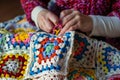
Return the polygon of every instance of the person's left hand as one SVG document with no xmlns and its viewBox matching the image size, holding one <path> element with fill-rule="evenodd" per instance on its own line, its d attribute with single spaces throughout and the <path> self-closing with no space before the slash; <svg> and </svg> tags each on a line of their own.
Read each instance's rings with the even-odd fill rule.
<svg viewBox="0 0 120 80">
<path fill-rule="evenodd" d="M 65 10 L 60 13 L 60 17 L 62 22 L 63 28 L 59 34 L 59 35 L 63 35 L 65 32 L 70 31 L 79 30 L 86 33 L 90 33 L 92 31 L 93 27 L 93 23 L 91 17 L 80 13 L 79 11 L 71 9 L 67 9 L 69 10 Z"/>
</svg>

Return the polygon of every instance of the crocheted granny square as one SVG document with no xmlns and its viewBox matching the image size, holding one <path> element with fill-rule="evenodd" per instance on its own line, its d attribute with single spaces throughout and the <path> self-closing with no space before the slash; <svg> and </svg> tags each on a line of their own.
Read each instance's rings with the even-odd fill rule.
<svg viewBox="0 0 120 80">
<path fill-rule="evenodd" d="M 3 45 L 3 37 L 4 35 L 0 33 L 0 52 L 4 51 L 3 50 L 3 47 L 2 49 Z"/>
<path fill-rule="evenodd" d="M 4 51 L 8 51 L 17 50 L 27 50 L 28 52 L 30 45 L 30 39 L 32 35 L 32 33 L 22 32 L 18 32 L 20 33 L 13 34 L 9 33 L 11 34 L 6 34 L 4 37 Z"/>
<path fill-rule="evenodd" d="M 90 39 L 86 36 L 80 33 L 75 32 L 74 36 L 73 39 L 74 37 L 73 43 L 72 52 L 71 59 L 68 61 L 73 61 L 71 63 L 75 62 L 74 63 L 74 65 L 71 64 L 72 68 L 73 66 L 76 67 L 80 67 L 91 68 L 95 68 L 95 49 L 93 49 L 95 45 L 95 39 L 94 41 L 91 39 Z"/>
<path fill-rule="evenodd" d="M 31 33 L 30 34 L 31 30 L 28 30 L 27 32 L 22 29 L 15 29 L 17 30 L 13 33 L 7 32 L 3 30 L 0 30 L 0 80 L 23 80 L 27 79 L 46 80 L 97 80 L 111 80 L 114 77 L 119 76 L 116 74 L 120 74 L 120 51 L 108 44 L 102 41 L 99 41 L 88 37 L 81 33 L 78 33 L 74 31 L 68 32 L 66 33 L 62 36 L 57 36 L 49 33 L 43 32 L 39 32 Z M 112 78 L 111 79 L 107 79 L 110 78 Z"/>
<path fill-rule="evenodd" d="M 110 77 L 114 75 L 120 74 L 120 51 L 108 44 L 102 41 L 98 41 L 94 39 L 91 39 L 84 35 L 80 33 L 75 32 L 74 37 L 73 35 L 73 40 L 72 51 L 68 61 L 69 61 L 68 65 L 67 69 L 68 67 L 68 74 L 67 79 L 70 80 L 109 80 L 109 76 Z"/>
<path fill-rule="evenodd" d="M 96 55 L 94 47 L 96 46 L 96 40 L 92 41 L 94 40 L 90 39 L 86 36 L 80 33 L 76 32 L 75 31 L 73 38 L 74 39 L 73 42 L 72 51 L 69 59 L 68 74 L 68 80 L 96 80 L 95 69 L 96 68 L 95 63 L 95 59 Z"/>
<path fill-rule="evenodd" d="M 31 39 L 31 44 L 30 42 L 32 57 L 33 55 L 33 61 L 30 68 L 30 72 L 29 75 L 36 78 L 37 77 L 39 77 L 39 79 L 44 80 L 52 79 L 57 80 L 62 80 L 66 77 L 67 73 L 66 74 L 67 70 L 67 65 L 71 49 L 72 39 L 72 33 L 69 32 L 65 34 L 64 35 L 63 37 L 59 37 L 54 35 L 43 32 L 38 33 L 34 34 Z"/>
<path fill-rule="evenodd" d="M 9 32 L 2 28 L 0 28 L 0 52 L 3 52 L 3 47 L 5 39 L 5 37 L 3 37 L 7 34 L 9 34 Z"/>
<path fill-rule="evenodd" d="M 96 59 L 96 63 L 97 61 L 96 66 L 97 64 L 96 69 L 96 76 L 97 76 L 99 80 L 108 80 L 106 79 L 113 75 L 115 75 L 120 74 L 120 51 L 108 44 L 104 42 L 100 41 L 99 41 L 98 45 L 99 49 L 98 47 L 96 54 L 97 52 Z M 109 80 L 113 80 L 114 79 L 107 79 Z M 117 80 L 116 78 L 115 80 Z M 118 79 L 119 80 L 120 78 Z"/>
<path fill-rule="evenodd" d="M 69 74 L 67 76 L 67 80 L 97 80 L 95 73 L 95 69 L 93 68 L 94 69 L 90 68 L 92 69 L 87 68 L 89 69 L 85 68 L 74 68 L 76 69 L 72 68 L 70 69 L 69 67 Z"/>
<path fill-rule="evenodd" d="M 16 53 L 5 53 L 1 55 L 0 56 L 0 80 L 5 80 L 3 79 L 8 80 L 23 80 L 27 73 L 28 65 L 30 62 L 30 57 L 28 53 L 20 52 Z"/>
</svg>

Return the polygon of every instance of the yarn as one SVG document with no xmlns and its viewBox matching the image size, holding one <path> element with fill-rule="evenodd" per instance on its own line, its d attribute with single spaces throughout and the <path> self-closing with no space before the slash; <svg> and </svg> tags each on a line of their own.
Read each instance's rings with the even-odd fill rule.
<svg viewBox="0 0 120 80">
<path fill-rule="evenodd" d="M 106 43 L 100 42 L 98 46 L 99 46 L 97 57 L 97 65 L 100 67 L 97 67 L 97 76 L 101 76 L 103 77 L 99 77 L 99 78 L 104 80 L 111 76 L 115 74 L 120 74 L 119 70 L 120 72 L 120 66 L 119 62 L 120 58 L 120 51 L 119 51 L 112 47 L 109 46 L 111 45 L 106 45 Z M 107 76 L 105 79 L 104 76 L 107 75 Z"/>
<path fill-rule="evenodd" d="M 23 32 L 19 32 L 15 34 L 10 33 L 4 34 L 2 34 L 0 39 L 4 39 L 4 42 L 2 50 L 3 48 L 3 54 L 0 53 L 0 79 L 10 79 L 23 80 L 28 78 L 33 79 L 52 80 L 50 79 L 57 80 L 66 80 L 64 79 L 73 80 L 81 80 L 79 79 L 88 80 L 106 80 L 109 78 L 114 78 L 110 76 L 112 76 L 118 74 L 120 74 L 120 62 L 119 64 L 120 56 L 120 51 L 119 51 L 108 44 L 104 43 L 105 42 L 94 40 L 96 39 L 91 39 L 84 35 L 73 31 L 65 33 L 63 36 L 59 36 L 51 34 L 44 32 L 37 32 L 33 33 Z M 2 35 L 4 35 L 4 38 L 1 38 L 3 37 Z"/>
<path fill-rule="evenodd" d="M 119 77 L 120 71 L 120 51 L 108 44 L 102 41 L 98 41 L 94 39 L 88 37 L 81 33 L 80 33 L 73 31 L 67 32 L 62 36 L 57 36 L 61 28 L 57 27 L 53 29 L 53 34 L 48 33 L 44 32 L 36 32 L 34 28 L 28 27 L 19 27 L 22 25 L 17 24 L 12 27 L 16 27 L 12 31 L 8 30 L 6 30 L 10 28 L 10 24 L 9 27 L 7 24 L 10 22 L 4 24 L 8 26 L 6 27 L 8 28 L 1 28 L 0 33 L 0 80 L 29 80 L 33 79 L 38 80 L 115 80 L 120 79 Z M 30 26 L 27 22 L 26 25 L 28 24 Z"/>
<path fill-rule="evenodd" d="M 62 28 L 62 25 L 60 21 L 59 22 L 56 26 L 54 26 L 51 32 L 53 34 L 58 35 L 60 32 Z"/>
<path fill-rule="evenodd" d="M 70 40 L 71 33 L 67 32 L 69 33 L 67 33 L 62 37 L 58 37 L 54 35 L 45 33 L 46 32 L 40 32 L 42 33 L 37 33 L 32 36 L 35 38 L 32 38 L 32 42 L 30 42 L 34 45 L 32 45 L 32 49 L 31 49 L 34 56 L 33 59 L 34 59 L 32 65 L 30 69 L 30 75 L 32 76 L 36 76 L 40 77 L 41 80 L 42 75 L 45 74 L 47 75 L 45 76 L 44 75 L 45 79 L 49 79 L 51 78 L 46 76 L 49 75 L 50 76 L 58 76 L 58 78 L 59 79 L 55 78 L 52 79 L 59 80 L 62 79 L 59 76 L 59 75 L 62 76 L 63 80 L 65 76 L 65 66 L 68 66 L 60 62 L 67 59 L 64 57 L 68 57 L 65 55 L 67 55 L 70 47 L 70 43 L 71 39 Z M 62 74 L 58 74 L 59 72 L 64 73 Z M 39 44 L 39 47 L 36 47 L 36 45 L 38 46 Z M 47 74 L 46 73 L 46 72 L 48 73 L 50 74 Z M 66 43 L 67 41 L 67 45 Z"/>
<path fill-rule="evenodd" d="M 24 78 L 26 71 L 27 65 L 29 61 L 29 57 L 30 58 L 28 54 L 26 53 L 8 53 L 10 54 L 6 54 L 1 57 L 0 62 L 0 79 L 4 78 L 9 79 L 19 80 Z"/>
<path fill-rule="evenodd" d="M 18 50 L 21 49 L 25 50 L 29 49 L 30 45 L 29 46 L 31 35 L 32 37 L 32 33 L 24 32 L 19 32 L 15 34 L 10 33 L 3 36 L 5 37 L 2 39 L 4 39 L 3 42 L 5 44 L 4 49 L 4 51 L 14 50 Z"/>
</svg>

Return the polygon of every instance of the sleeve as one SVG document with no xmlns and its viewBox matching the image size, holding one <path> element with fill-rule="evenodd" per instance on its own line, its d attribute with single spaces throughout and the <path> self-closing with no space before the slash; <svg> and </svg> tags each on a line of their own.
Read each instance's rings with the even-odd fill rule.
<svg viewBox="0 0 120 80">
<path fill-rule="evenodd" d="M 96 36 L 109 37 L 113 38 L 116 37 L 120 37 L 120 19 L 118 17 L 114 17 L 102 16 L 98 16 L 90 15 L 93 21 L 93 28 L 91 33 L 90 36 Z"/>
<path fill-rule="evenodd" d="M 32 21 L 31 14 L 32 11 L 35 7 L 40 6 L 46 8 L 47 8 L 47 3 L 48 5 L 49 0 L 20 0 L 22 7 L 26 15 L 27 20 L 32 24 L 34 24 L 34 25 L 36 24 Z"/>
<path fill-rule="evenodd" d="M 107 15 L 110 16 L 115 16 L 119 18 L 120 20 L 120 0 L 115 0 L 112 5 L 112 11 Z"/>
<path fill-rule="evenodd" d="M 40 28 L 39 27 L 37 19 L 39 12 L 43 11 L 45 9 L 40 6 L 36 6 L 36 7 L 32 10 L 31 15 L 32 22 L 33 20 L 36 26 L 36 27 Z"/>
<path fill-rule="evenodd" d="M 106 16 L 96 16 L 92 15 L 91 17 L 93 21 L 93 29 L 90 35 L 91 36 L 99 36 L 110 37 L 114 38 L 115 37 L 120 37 L 120 0 L 115 0 L 113 3 L 112 7 L 112 11 Z"/>
</svg>

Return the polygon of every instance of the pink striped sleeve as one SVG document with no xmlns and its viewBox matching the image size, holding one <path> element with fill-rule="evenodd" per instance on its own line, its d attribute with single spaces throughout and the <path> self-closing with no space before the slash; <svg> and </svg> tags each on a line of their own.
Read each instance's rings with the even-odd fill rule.
<svg viewBox="0 0 120 80">
<path fill-rule="evenodd" d="M 119 17 L 120 20 L 120 0 L 115 0 L 115 1 L 112 6 L 112 11 L 107 15 L 110 16 L 114 16 Z"/>
</svg>

